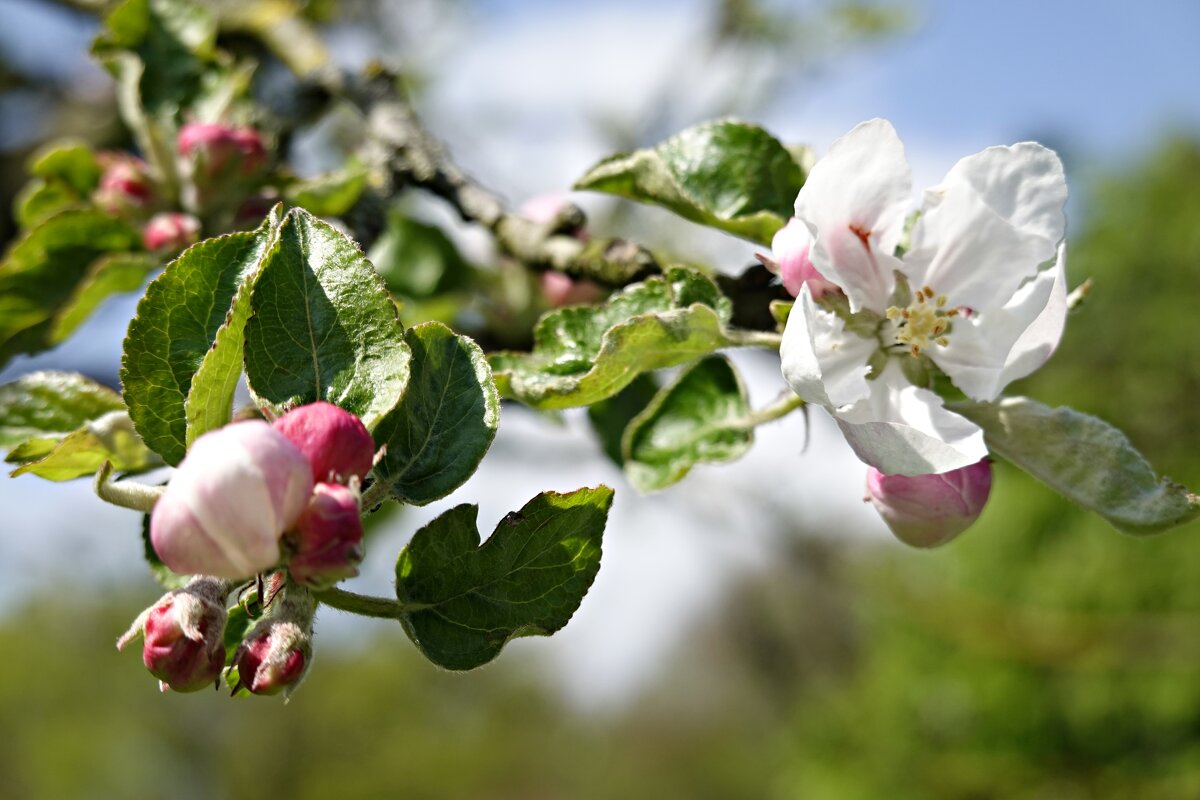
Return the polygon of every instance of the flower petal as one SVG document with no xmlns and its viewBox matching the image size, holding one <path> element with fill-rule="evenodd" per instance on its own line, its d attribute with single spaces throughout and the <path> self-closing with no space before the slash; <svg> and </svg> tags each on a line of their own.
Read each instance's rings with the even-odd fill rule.
<svg viewBox="0 0 1200 800">
<path fill-rule="evenodd" d="M 846 332 L 843 320 L 834 314 L 816 307 L 809 285 L 804 285 L 790 314 L 782 338 L 780 352 L 783 375 L 795 393 L 807 402 L 833 408 L 852 403 L 866 397 L 869 392 L 866 377 L 868 370 L 867 362 L 878 345 L 877 341 Z"/>
<path fill-rule="evenodd" d="M 910 385 L 905 378 L 898 363 L 893 359 L 880 377 L 870 383 L 870 396 L 834 415 L 848 442 L 860 459 L 886 474 L 917 475 L 944 472 L 974 464 L 987 455 L 982 430 L 973 423 L 945 409 L 941 399 L 935 393 Z"/>
<path fill-rule="evenodd" d="M 893 271 L 899 265 L 892 255 L 901 237 L 912 191 L 912 177 L 903 146 L 889 121 L 877 119 L 862 123 L 833 143 L 827 155 L 815 164 L 796 200 L 796 212 L 817 238 L 811 252 L 812 263 L 821 274 L 844 290 L 854 312 L 864 307 L 882 311 L 894 285 Z"/>
<path fill-rule="evenodd" d="M 968 319 L 956 319 L 946 347 L 929 350 L 930 357 L 951 379 L 957 387 L 974 400 L 988 402 L 995 400 L 1008 383 L 1030 374 L 1043 364 L 1055 350 L 1063 332 L 1066 314 L 1066 284 L 1063 251 L 1060 247 L 1060 256 L 1055 268 L 1043 272 L 1020 288 L 1009 303 L 1002 308 L 985 311 Z"/>
<path fill-rule="evenodd" d="M 923 212 L 914 229 L 912 250 L 905 256 L 904 271 L 914 286 L 929 286 L 948 297 L 951 304 L 981 311 L 1004 306 L 1026 279 L 1035 275 L 1040 265 L 1052 259 L 1064 234 L 1067 189 L 1061 161 L 1053 151 L 1034 143 L 1027 142 L 1008 147 L 993 147 L 957 162 L 940 185 L 926 192 Z"/>
</svg>

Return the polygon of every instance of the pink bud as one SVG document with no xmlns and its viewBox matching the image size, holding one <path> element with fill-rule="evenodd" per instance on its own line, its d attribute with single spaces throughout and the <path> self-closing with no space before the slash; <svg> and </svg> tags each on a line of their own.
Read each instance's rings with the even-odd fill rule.
<svg viewBox="0 0 1200 800">
<path fill-rule="evenodd" d="M 556 270 L 549 270 L 541 274 L 541 282 L 543 295 L 549 305 L 555 307 L 593 303 L 601 300 L 604 296 L 604 291 L 595 283 L 587 279 L 576 280 L 565 274 Z"/>
<path fill-rule="evenodd" d="M 792 217 L 786 225 L 775 234 L 772 241 L 772 253 L 777 272 L 780 276 L 786 290 L 794 297 L 798 296 L 802 287 L 807 283 L 814 299 L 820 299 L 826 292 L 841 291 L 835 284 L 827 280 L 813 265 L 809 257 L 813 238 L 807 227 L 800 219 Z"/>
<path fill-rule="evenodd" d="M 358 575 L 357 565 L 363 560 L 363 535 L 359 497 L 355 491 L 343 485 L 320 483 L 316 487 L 290 538 L 295 551 L 289 562 L 289 572 L 296 582 L 317 589 L 327 588 L 344 579 Z"/>
<path fill-rule="evenodd" d="M 254 128 L 230 126 L 218 123 L 202 123 L 192 122 L 184 125 L 179 134 L 177 144 L 180 155 L 195 160 L 204 173 L 211 176 L 228 171 L 245 176 L 257 173 L 266 163 L 266 154 L 261 135 Z"/>
<path fill-rule="evenodd" d="M 188 692 L 212 686 L 224 667 L 226 654 L 223 638 L 226 616 L 223 600 L 227 593 L 224 583 L 211 578 L 203 577 L 194 580 L 185 588 L 167 594 L 140 616 L 133 626 L 118 642 L 118 648 L 122 648 L 140 634 L 144 635 L 143 661 L 148 670 L 159 679 L 164 690 L 169 688 L 179 692 Z"/>
<path fill-rule="evenodd" d="M 917 547 L 934 547 L 948 542 L 973 524 L 983 510 L 989 495 L 992 481 L 991 462 L 986 458 L 975 464 L 943 473 L 912 476 L 886 475 L 873 467 L 869 468 L 867 478 L 868 497 L 894 534 L 904 543 Z"/>
<path fill-rule="evenodd" d="M 154 198 L 154 189 L 146 163 L 140 159 L 121 153 L 102 154 L 101 160 L 105 168 L 93 197 L 94 202 L 105 212 L 114 215 L 138 211 L 150 205 Z"/>
<path fill-rule="evenodd" d="M 337 482 L 349 483 L 351 477 L 356 477 L 361 481 L 373 466 L 375 446 L 371 436 L 358 417 L 330 403 L 319 401 L 294 409 L 275 420 L 274 427 L 295 444 L 311 463 L 313 483 Z"/>
<path fill-rule="evenodd" d="M 151 540 L 155 551 L 168 567 L 179 574 L 202 574 L 234 579 L 249 577 L 276 564 L 281 559 L 280 540 L 284 531 L 291 528 L 304 510 L 313 485 L 309 462 L 291 441 L 263 421 L 236 422 L 197 438 L 151 514 Z"/>
<path fill-rule="evenodd" d="M 193 215 L 175 212 L 155 214 L 142 229 L 143 246 L 150 251 L 164 251 L 177 252 L 199 240 L 200 221 Z"/>
<path fill-rule="evenodd" d="M 241 645 L 234 658 L 234 665 L 238 671 L 239 683 L 255 694 L 272 695 L 289 688 L 300 680 L 304 673 L 311 651 L 311 639 L 297 623 L 291 621 L 264 620 Z"/>
</svg>

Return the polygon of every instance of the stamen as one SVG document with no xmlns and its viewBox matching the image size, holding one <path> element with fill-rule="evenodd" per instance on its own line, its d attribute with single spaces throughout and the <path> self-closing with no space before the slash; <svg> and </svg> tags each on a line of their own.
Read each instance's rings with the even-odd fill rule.
<svg viewBox="0 0 1200 800">
<path fill-rule="evenodd" d="M 949 319 L 962 313 L 959 308 L 948 308 L 947 296 L 936 294 L 932 288 L 924 286 L 917 290 L 910 304 L 903 308 L 893 306 L 886 309 L 886 318 L 896 324 L 892 332 L 896 346 L 905 347 L 913 357 L 918 357 L 933 344 L 945 347 L 948 343 L 947 334 L 951 333 Z"/>
</svg>

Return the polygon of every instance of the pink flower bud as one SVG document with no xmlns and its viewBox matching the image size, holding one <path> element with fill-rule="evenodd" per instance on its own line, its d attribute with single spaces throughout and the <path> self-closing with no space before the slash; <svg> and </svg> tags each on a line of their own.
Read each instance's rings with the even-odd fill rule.
<svg viewBox="0 0 1200 800">
<path fill-rule="evenodd" d="M 265 166 L 266 154 L 261 135 L 254 128 L 230 126 L 218 123 L 193 123 L 184 124 L 179 134 L 177 142 L 179 154 L 194 161 L 201 172 L 209 176 L 230 173 L 245 176 L 256 174 Z"/>
<path fill-rule="evenodd" d="M 237 422 L 198 437 L 151 513 L 151 540 L 155 551 L 168 567 L 179 574 L 200 574 L 231 578 L 246 578 L 271 567 L 281 559 L 280 540 L 284 531 L 291 528 L 304 510 L 313 485 L 310 463 L 291 441 L 263 421 Z"/>
<path fill-rule="evenodd" d="M 992 480 L 992 468 L 989 460 L 985 458 L 975 464 L 943 473 L 913 476 L 885 475 L 872 466 L 868 469 L 867 483 L 868 497 L 894 534 L 904 543 L 917 547 L 934 547 L 946 543 L 968 528 L 979 517 L 989 496 Z"/>
<path fill-rule="evenodd" d="M 290 574 L 296 582 L 316 589 L 328 588 L 342 580 L 358 574 L 357 566 L 363 559 L 363 534 L 359 496 L 355 491 L 342 485 L 321 483 L 316 486 L 305 511 L 301 516 L 290 538 L 294 551 L 288 566 Z"/>
<path fill-rule="evenodd" d="M 154 215 L 142 229 L 143 246 L 150 251 L 162 251 L 177 252 L 199 240 L 200 221 L 193 215 L 175 212 L 168 212 Z"/>
<path fill-rule="evenodd" d="M 125 154 L 102 154 L 101 161 L 104 169 L 97 188 L 93 196 L 93 200 L 99 208 L 109 214 L 116 215 L 139 211 L 150 205 L 154 199 L 154 187 L 149 175 L 149 168 L 143 160 Z"/>
<path fill-rule="evenodd" d="M 775 271 L 779 274 L 785 288 L 793 297 L 798 296 L 802 287 L 807 283 L 814 299 L 819 299 L 827 292 L 840 291 L 836 285 L 826 279 L 813 265 L 809 257 L 813 238 L 806 225 L 794 216 L 787 224 L 774 235 L 772 242 L 772 253 Z"/>
<path fill-rule="evenodd" d="M 233 665 L 237 668 L 239 684 L 255 694 L 271 695 L 294 686 L 302 678 L 311 653 L 311 638 L 296 621 L 268 619 L 261 622 L 242 644 L 235 655 Z"/>
<path fill-rule="evenodd" d="M 122 648 L 140 634 L 144 636 L 143 662 L 152 675 L 158 678 L 164 691 L 169 688 L 179 692 L 189 692 L 212 686 L 224 667 L 226 654 L 223 638 L 226 616 L 224 604 L 227 588 L 225 582 L 207 577 L 194 579 L 187 587 L 169 593 L 140 615 L 131 628 L 118 642 L 118 649 Z"/>
<path fill-rule="evenodd" d="M 556 270 L 549 270 L 541 274 L 541 283 L 543 295 L 549 305 L 555 307 L 593 303 L 597 302 L 604 297 L 604 290 L 595 283 L 587 279 L 576 280 L 565 274 Z"/>
<path fill-rule="evenodd" d="M 361 481 L 373 466 L 375 446 L 371 436 L 358 417 L 330 403 L 319 401 L 294 409 L 275 420 L 274 427 L 295 444 L 311 463 L 313 483 L 349 483 L 351 477 L 356 477 Z"/>
</svg>

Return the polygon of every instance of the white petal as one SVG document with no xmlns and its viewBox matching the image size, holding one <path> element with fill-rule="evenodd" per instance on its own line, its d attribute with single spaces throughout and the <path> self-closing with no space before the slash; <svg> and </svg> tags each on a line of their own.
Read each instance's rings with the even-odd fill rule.
<svg viewBox="0 0 1200 800">
<path fill-rule="evenodd" d="M 816 307 L 809 285 L 804 285 L 790 314 L 782 338 L 780 353 L 783 375 L 795 393 L 807 402 L 833 408 L 855 402 L 868 396 L 867 362 L 878 345 L 877 341 L 846 332 L 844 322 L 834 314 Z"/>
<path fill-rule="evenodd" d="M 924 210 L 913 232 L 913 247 L 905 259 L 905 272 L 915 286 L 929 286 L 948 297 L 951 304 L 980 311 L 1004 306 L 1026 279 L 1035 275 L 1040 265 L 1052 259 L 1065 231 L 1064 207 L 1068 193 L 1061 163 L 1054 152 L 1034 143 L 1023 143 L 1009 147 L 993 147 L 964 159 L 954 166 L 940 185 L 926 192 Z"/>
<path fill-rule="evenodd" d="M 861 460 L 887 474 L 916 475 L 944 472 L 974 464 L 987 455 L 982 429 L 966 419 L 945 409 L 940 396 L 909 384 L 894 359 L 878 379 L 870 382 L 871 396 L 834 415 L 848 442 Z"/>
<path fill-rule="evenodd" d="M 893 271 L 898 265 L 892 255 L 900 239 L 912 192 L 911 170 L 905 156 L 903 146 L 890 122 L 876 119 L 861 124 L 834 142 L 827 155 L 814 166 L 796 200 L 796 213 L 812 230 L 816 239 L 810 258 L 818 271 L 845 291 L 855 312 L 864 307 L 883 310 L 894 283 Z"/>
<path fill-rule="evenodd" d="M 1002 308 L 983 312 L 968 319 L 955 319 L 946 348 L 931 348 L 929 353 L 934 362 L 951 378 L 955 385 L 974 400 L 993 401 L 1010 382 L 1030 374 L 1043 364 L 1055 350 L 1063 332 L 1066 314 L 1066 286 L 1063 247 L 1055 268 L 1043 272 L 1020 288 L 1009 303 Z"/>
</svg>

